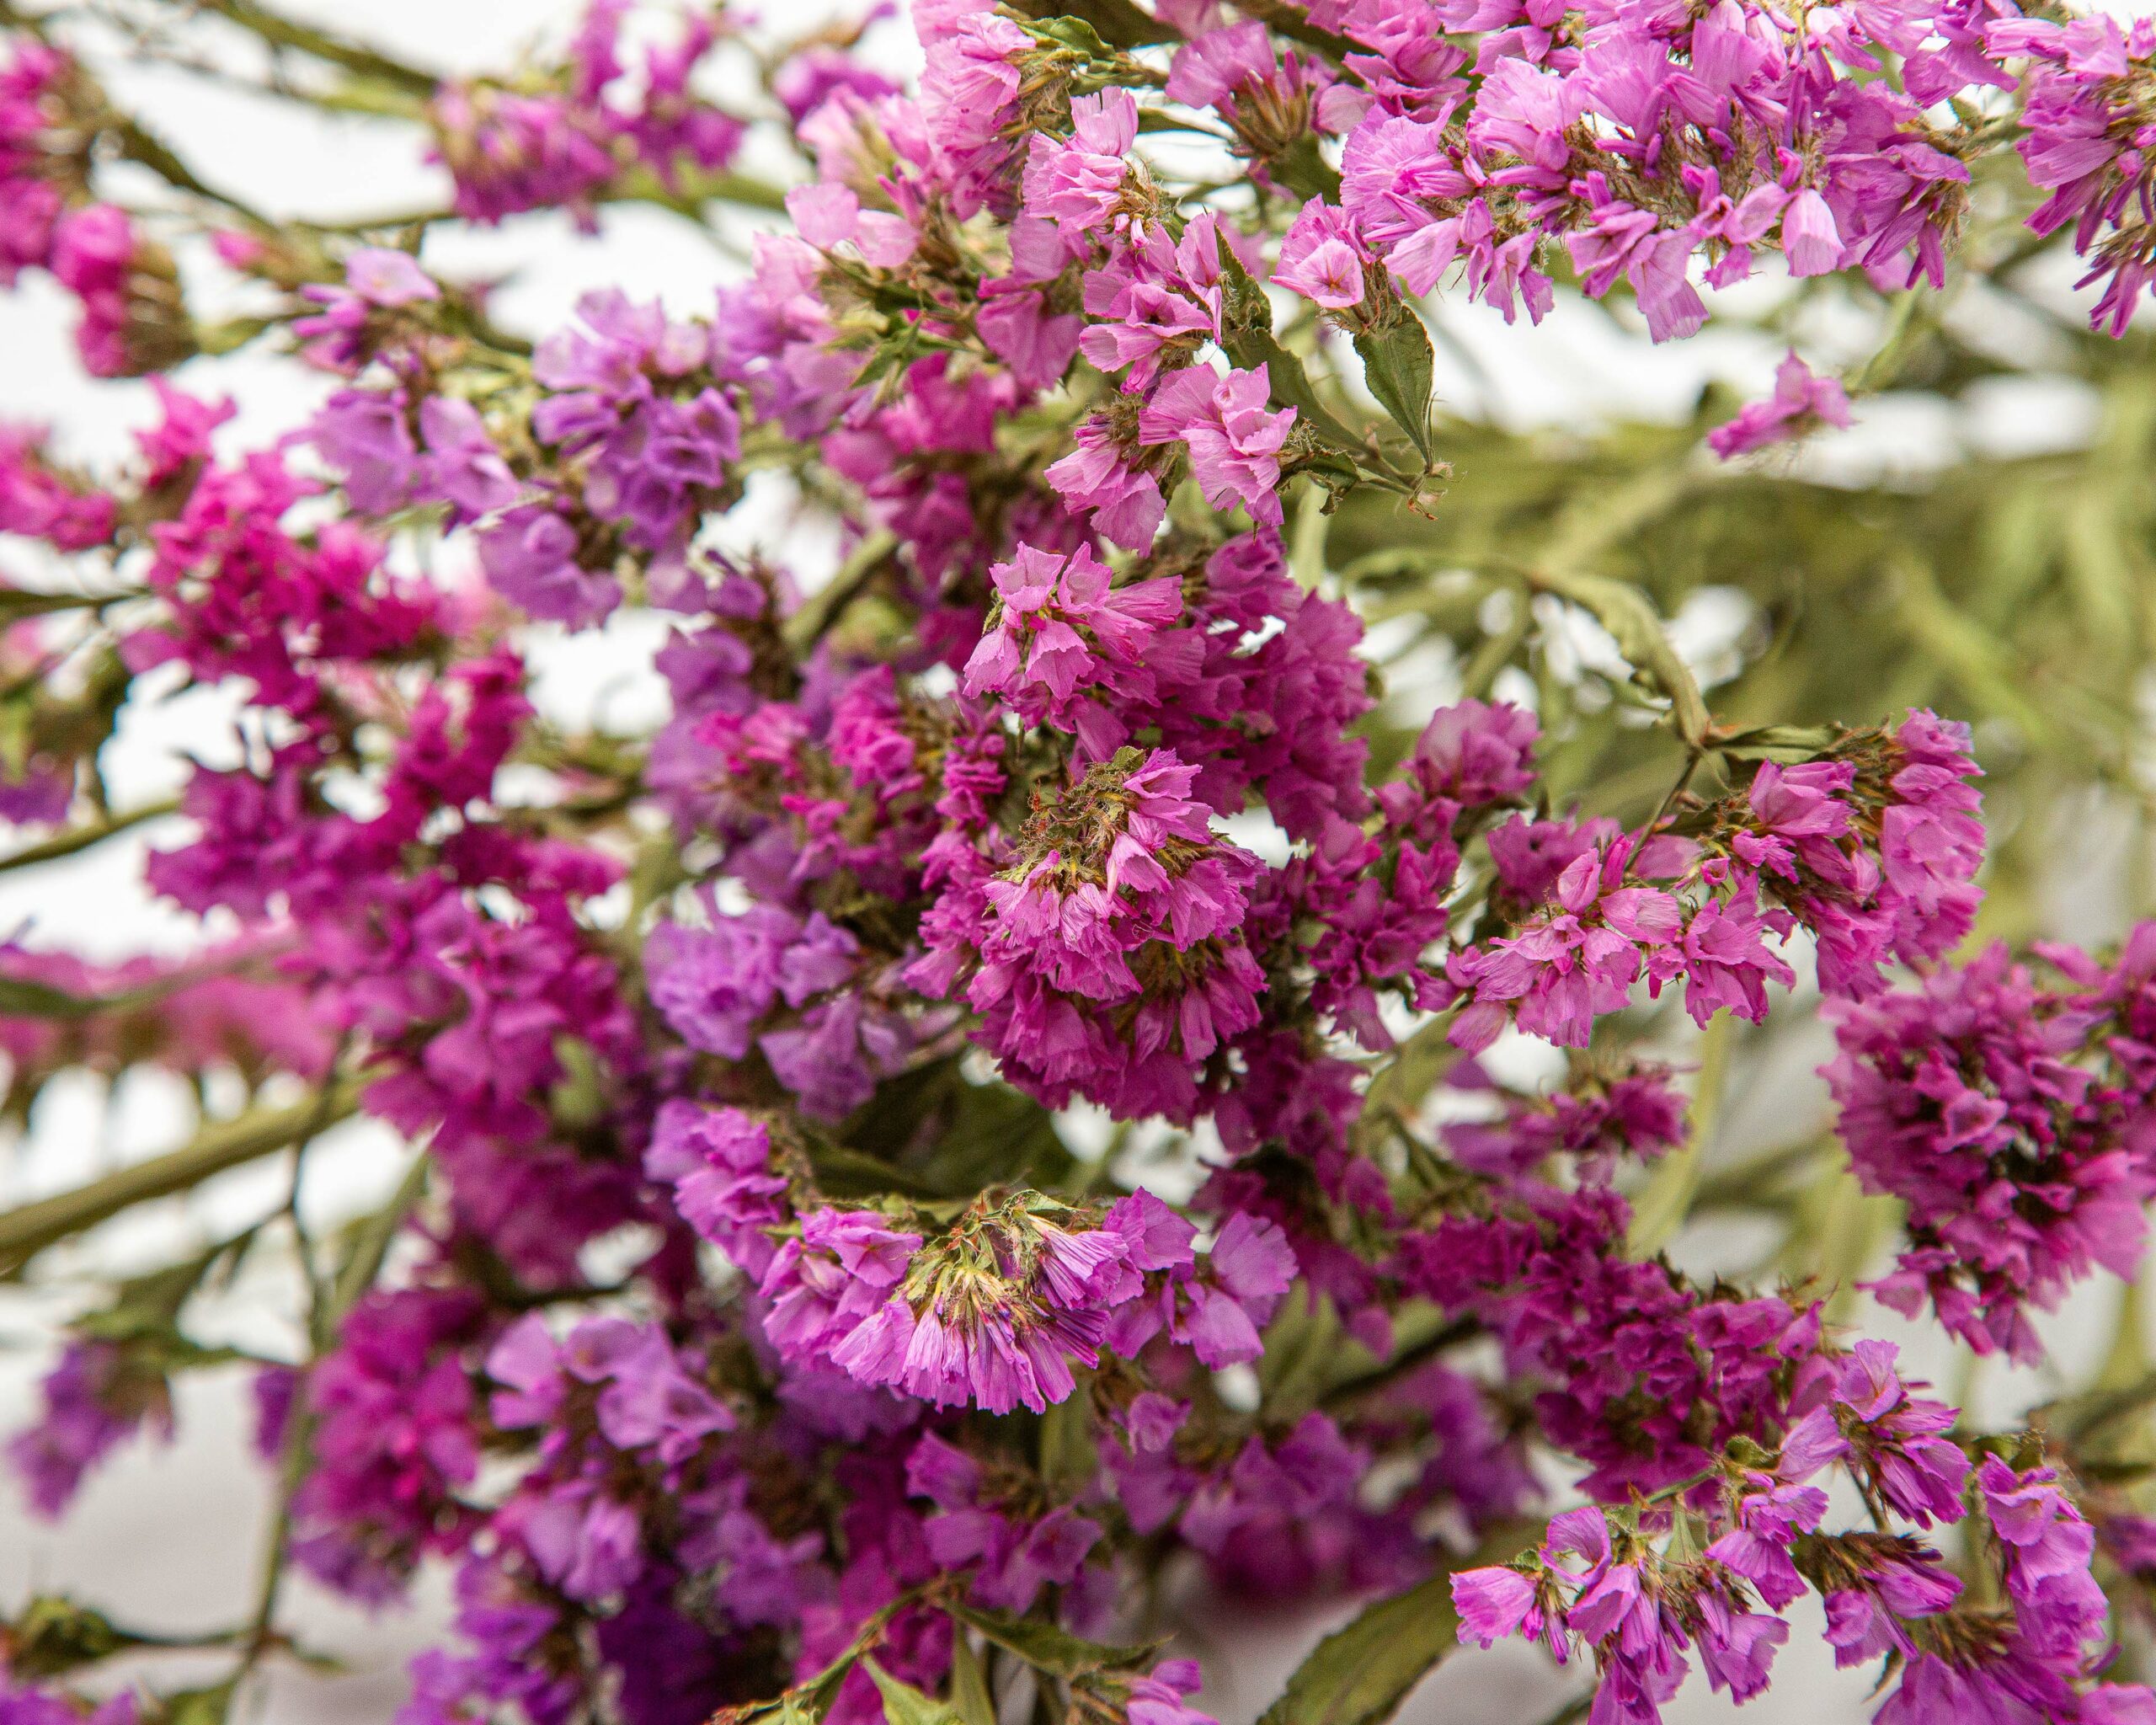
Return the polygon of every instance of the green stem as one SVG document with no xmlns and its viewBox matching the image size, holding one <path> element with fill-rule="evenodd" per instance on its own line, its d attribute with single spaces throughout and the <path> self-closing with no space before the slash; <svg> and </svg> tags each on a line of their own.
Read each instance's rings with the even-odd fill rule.
<svg viewBox="0 0 2156 1725">
<path fill-rule="evenodd" d="M 147 595 L 141 589 L 104 594 L 38 593 L 12 588 L 0 588 L 0 618 L 10 622 L 24 618 L 73 611 L 103 611 L 106 606 Z"/>
<path fill-rule="evenodd" d="M 259 1159 L 349 1116 L 356 1110 L 359 1085 L 347 1077 L 333 1082 L 321 1095 L 284 1108 L 252 1110 L 236 1119 L 209 1125 L 182 1148 L 117 1171 L 88 1185 L 0 1214 L 0 1276 L 13 1276 L 40 1252 L 139 1204 L 184 1191 L 212 1176 Z"/>
<path fill-rule="evenodd" d="M 175 799 L 149 804 L 70 830 L 0 857 L 0 873 L 68 857 L 141 824 L 178 812 L 179 804 Z"/>
<path fill-rule="evenodd" d="M 1667 1154 L 1638 1200 L 1627 1239 L 1627 1254 L 1641 1259 L 1650 1257 L 1675 1235 L 1689 1213 L 1697 1194 L 1705 1155 L 1713 1140 L 1721 1105 L 1734 1035 L 1734 1017 L 1725 1011 L 1711 1020 L 1701 1039 L 1701 1064 L 1692 1108 L 1691 1130 L 1684 1146 Z"/>
<path fill-rule="evenodd" d="M 332 1330 L 350 1311 L 379 1274 L 395 1232 L 424 1195 L 429 1166 L 429 1158 L 424 1153 L 414 1160 L 388 1204 L 367 1220 L 354 1240 L 351 1255 L 333 1284 L 327 1318 Z"/>
<path fill-rule="evenodd" d="M 393 1236 L 424 1193 L 429 1158 L 423 1153 L 416 1157 L 387 1203 L 362 1223 L 353 1238 L 350 1255 L 325 1300 L 314 1299 L 315 1281 L 310 1266 L 310 1354 L 318 1360 L 333 1343 L 339 1323 L 378 1277 Z M 292 1505 L 309 1466 L 313 1422 L 302 1403 L 293 1411 L 280 1458 L 279 1492 L 266 1543 L 253 1618 L 230 1682 L 236 1687 L 271 1649 L 285 1639 L 275 1628 L 293 1523 Z M 315 1130 L 320 1130 L 324 1110 L 318 1104 Z"/>
<path fill-rule="evenodd" d="M 1335 1386 L 1321 1397 L 1321 1405 L 1331 1409 L 1391 1386 L 1453 1347 L 1472 1338 L 1481 1331 L 1479 1322 L 1470 1319 L 1459 1319 L 1446 1324 L 1428 1337 L 1407 1347 L 1374 1369 Z"/>
<path fill-rule="evenodd" d="M 1822 1154 L 1833 1142 L 1831 1136 L 1813 1135 L 1796 1142 L 1780 1146 L 1701 1180 L 1694 1191 L 1694 1207 L 1764 1204 L 1775 1196 L 1773 1188 L 1780 1178 Z"/>
<path fill-rule="evenodd" d="M 328 222 L 310 222 L 302 224 L 314 233 L 339 236 L 358 235 L 384 230 L 421 229 L 457 219 L 451 210 L 436 207 L 424 210 L 412 210 Z"/>
<path fill-rule="evenodd" d="M 804 649 L 820 639 L 891 558 L 899 546 L 895 536 L 886 531 L 878 531 L 865 539 L 825 585 L 787 623 L 785 632 L 790 643 Z"/>
<path fill-rule="evenodd" d="M 776 213 L 786 211 L 786 190 L 748 174 L 728 171 L 706 174 L 685 173 L 681 179 L 686 194 L 694 200 L 726 202 Z"/>
<path fill-rule="evenodd" d="M 199 9 L 216 13 L 271 45 L 303 52 L 365 77 L 377 80 L 424 99 L 431 97 L 440 80 L 432 74 L 350 40 L 291 19 L 250 0 L 195 0 Z"/>
<path fill-rule="evenodd" d="M 265 229 L 274 226 L 270 217 L 241 199 L 205 183 L 166 145 L 130 117 L 114 116 L 107 128 L 118 141 L 121 155 L 155 173 L 173 188 L 214 203 Z"/>
<path fill-rule="evenodd" d="M 1463 696 L 1469 698 L 1486 699 L 1497 676 L 1512 661 L 1527 639 L 1534 622 L 1529 595 L 1524 585 L 1516 585 L 1511 589 L 1512 616 L 1502 631 L 1482 640 L 1462 675 Z"/>
</svg>

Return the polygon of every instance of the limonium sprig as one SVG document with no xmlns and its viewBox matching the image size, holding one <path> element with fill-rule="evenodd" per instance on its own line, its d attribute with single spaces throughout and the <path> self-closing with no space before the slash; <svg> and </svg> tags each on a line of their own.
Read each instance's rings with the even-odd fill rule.
<svg viewBox="0 0 2156 1725">
<path fill-rule="evenodd" d="M 1695 334 L 1748 277 L 1885 310 L 1889 350 L 1949 288 L 2001 270 L 1992 205 L 2079 260 L 2095 329 L 2124 335 L 2151 280 L 2156 40 L 2149 24 L 1987 0 L 1554 7 L 1437 0 L 1090 0 L 1081 8 L 926 0 L 786 40 L 721 10 L 596 0 L 559 48 L 489 75 L 449 76 L 250 3 L 203 8 L 280 56 L 268 96 L 375 115 L 440 174 L 440 206 L 351 223 L 271 219 L 198 175 L 107 91 L 73 9 L 0 6 L 0 286 L 44 274 L 67 296 L 88 374 L 151 380 L 128 460 L 80 466 L 31 428 L 0 430 L 0 530 L 68 575 L 1 588 L 0 817 L 24 832 L 0 868 L 56 867 L 149 820 L 142 889 L 203 931 L 193 953 L 93 962 L 24 931 L 0 950 L 10 1119 L 65 1080 L 161 1068 L 205 1097 L 199 1135 L 170 1155 L 0 1216 L 0 1272 L 45 1274 L 64 1241 L 230 1167 L 289 1152 L 290 1196 L 246 1228 L 84 1299 L 9 1455 L 37 1515 L 57 1518 L 116 1454 L 173 1435 L 179 1375 L 243 1369 L 276 1508 L 257 1611 L 226 1632 L 177 1639 L 51 1594 L 0 1625 L 0 1722 L 191 1725 L 235 1717 L 269 1663 L 316 1657 L 286 1617 L 290 1577 L 378 1606 L 447 1574 L 452 1620 L 414 1666 L 398 1725 L 1050 1720 L 1214 1725 L 1168 1607 L 1179 1590 L 1367 1611 L 1304 1663 L 1271 1725 L 1374 1725 L 1443 1658 L 1517 1635 L 1568 1670 L 1594 1725 L 1647 1725 L 1690 1677 L 1745 1703 L 1823 1622 L 1820 1664 L 1876 1667 L 1884 1725 L 2152 1725 L 2156 1705 L 2118 1641 L 2156 1536 L 2093 1411 L 1992 1431 L 1870 1324 L 1884 1306 L 1951 1356 L 2047 1359 L 2044 1319 L 2095 1275 L 2136 1276 L 2156 1181 L 2156 922 L 2108 948 L 1985 944 L 1983 750 L 1932 686 L 1870 690 L 1853 710 L 1719 718 L 1652 600 L 1614 565 L 1490 552 L 1478 648 L 1419 708 L 1371 610 L 1452 579 L 1417 536 L 1480 482 L 1438 413 L 1433 317 L 1529 327 L 1595 302 L 1657 344 Z M 1781 1207 L 1833 1248 L 1832 1278 L 1705 1269 L 1660 1247 L 1721 1200 L 1705 1157 L 1737 1039 L 1792 1017 L 1829 1026 L 1833 1210 Z M 633 200 L 750 243 L 693 309 L 607 287 L 554 330 L 513 330 L 436 237 L 550 211 L 590 236 Z M 1842 427 L 1887 373 L 1789 353 L 1770 395 L 1700 428 L 1700 474 Z M 118 713 L 201 688 L 228 701 L 231 747 L 187 762 L 175 805 L 115 809 L 101 757 Z M 664 717 L 640 730 L 570 721 L 542 696 L 535 660 L 563 637 L 634 642 Z M 301 1201 L 310 1149 L 355 1114 L 401 1146 L 385 1206 L 323 1237 Z M 304 1316 L 280 1351 L 209 1342 L 199 1314 L 273 1249 L 287 1253 Z M 236 437 L 214 361 L 242 347 L 277 355 L 313 387 L 289 435 Z M 1582 671 L 1549 649 L 1560 618 L 1595 622 L 1621 668 L 1594 685 L 1632 777 L 1581 782 Z M 181 1682 L 157 1662 L 181 1645 L 221 1674 Z M 1734 1195 L 1772 1212 L 1778 1163 Z M 1972 688 L 1991 661 L 1948 630 Z M 1375 537 L 1351 566 L 1331 521 Z"/>
</svg>

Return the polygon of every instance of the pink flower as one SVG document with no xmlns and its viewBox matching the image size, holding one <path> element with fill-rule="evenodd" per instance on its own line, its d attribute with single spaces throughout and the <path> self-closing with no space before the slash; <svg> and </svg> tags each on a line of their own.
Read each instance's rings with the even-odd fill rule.
<svg viewBox="0 0 2156 1725">
<path fill-rule="evenodd" d="M 1141 694 L 1151 687 L 1143 661 L 1150 644 L 1182 608 L 1177 582 L 1161 577 L 1117 590 L 1113 572 L 1082 546 L 1062 555 L 1021 544 L 1013 558 L 990 570 L 999 600 L 990 626 L 966 661 L 963 686 L 969 696 L 1000 693 L 1033 723 L 1045 718 L 1111 750 L 1120 734 L 1103 738 L 1097 729 L 1093 692 Z"/>
<path fill-rule="evenodd" d="M 363 247 L 355 248 L 346 259 L 346 280 L 352 291 L 373 305 L 392 308 L 440 298 L 440 289 L 410 254 L 386 248 Z"/>
<path fill-rule="evenodd" d="M 1025 211 L 1054 223 L 1067 233 L 1088 232 L 1105 225 L 1121 198 L 1128 156 L 1137 136 L 1138 112 L 1134 101 L 1126 90 L 1113 90 L 1075 98 L 1072 104 L 1073 136 L 1060 142 L 1038 132 L 1032 136 L 1022 184 Z"/>
<path fill-rule="evenodd" d="M 1764 401 L 1748 404 L 1736 418 L 1707 434 L 1709 445 L 1724 460 L 1773 444 L 1801 437 L 1822 424 L 1845 429 L 1850 422 L 1849 400 L 1838 380 L 1816 377 L 1792 351 L 1779 366 L 1774 394 Z"/>
<path fill-rule="evenodd" d="M 1319 197 L 1307 200 L 1283 240 L 1273 280 L 1332 312 L 1359 305 L 1366 292 L 1364 272 L 1364 252 L 1351 216 Z"/>
<path fill-rule="evenodd" d="M 1844 246 L 1831 210 L 1819 192 L 1809 189 L 1799 192 L 1782 211 L 1781 235 L 1791 275 L 1801 278 L 1827 273 L 1841 266 Z"/>
<path fill-rule="evenodd" d="M 1067 508 L 1090 515 L 1096 531 L 1128 550 L 1144 551 L 1151 547 L 1166 508 L 1157 482 L 1150 474 L 1135 470 L 1103 415 L 1093 414 L 1081 422 L 1073 433 L 1074 449 L 1046 468 L 1043 478 L 1060 494 Z"/>
<path fill-rule="evenodd" d="M 1456 1572 L 1449 1583 L 1454 1605 L 1460 1620 L 1458 1636 L 1463 1644 L 1472 1642 L 1486 1649 L 1516 1633 L 1531 1641 L 1544 1634 L 1545 1626 L 1538 1600 L 1539 1590 L 1533 1579 L 1514 1569 L 1492 1567 Z"/>
<path fill-rule="evenodd" d="M 1284 517 L 1276 488 L 1280 481 L 1279 453 L 1298 415 L 1293 407 L 1269 412 L 1270 383 L 1266 371 L 1230 370 L 1224 377 L 1201 366 L 1175 372 L 1155 391 L 1140 419 L 1139 441 L 1149 445 L 1182 441 L 1187 446 L 1193 476 L 1211 506 L 1222 510 L 1241 505 L 1260 526 L 1278 526 Z"/>
</svg>

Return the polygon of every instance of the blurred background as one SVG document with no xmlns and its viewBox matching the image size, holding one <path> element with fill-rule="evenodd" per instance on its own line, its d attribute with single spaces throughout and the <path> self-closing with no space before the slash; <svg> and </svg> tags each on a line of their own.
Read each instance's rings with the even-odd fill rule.
<svg viewBox="0 0 2156 1725">
<path fill-rule="evenodd" d="M 2106 943 L 2149 911 L 2156 660 L 2156 354 L 2145 337 L 2114 344 L 2084 334 L 2057 257 L 2020 254 L 2012 191 L 1979 187 L 1967 273 L 1890 324 L 1860 286 L 1763 280 L 1711 297 L 1716 319 L 1695 339 L 1655 349 L 1630 317 L 1566 296 L 1539 328 L 1457 304 L 1433 307 L 1453 489 L 1428 522 L 1352 505 L 1324 528 L 1330 569 L 1358 590 L 1392 692 L 1384 718 L 1401 736 L 1477 679 L 1478 648 L 1533 635 L 1534 672 L 1506 671 L 1496 690 L 1542 703 L 1555 782 L 1597 811 L 1641 816 L 1668 775 L 1614 714 L 1602 673 L 1622 670 L 1597 628 L 1553 603 L 1518 614 L 1462 586 L 1392 579 L 1383 552 L 1403 536 L 1460 548 L 1463 567 L 1491 545 L 1572 558 L 1648 585 L 1722 719 L 1865 722 L 1912 703 L 1974 720 L 1997 842 L 1986 933 Z M 183 1633 L 242 1615 L 269 1519 L 268 1475 L 253 1461 L 245 1374 L 234 1369 L 182 1377 L 173 1445 L 99 1469 L 65 1525 L 43 1525 L 0 1482 L 0 1610 L 35 1590 L 81 1590 L 127 1620 Z M 204 69 L 188 75 L 131 63 L 119 35 L 99 75 L 197 168 L 266 209 L 335 222 L 442 202 L 446 186 L 414 128 L 261 99 L 218 81 L 259 48 L 207 19 L 180 25 Z M 616 285 L 695 313 L 743 263 L 750 218 L 729 215 L 713 230 L 639 205 L 611 209 L 596 238 L 557 216 L 521 216 L 488 233 L 437 233 L 426 255 L 437 274 L 502 278 L 494 311 L 507 328 L 543 334 L 590 288 Z M 27 1422 L 71 1268 L 123 1274 L 275 1207 L 285 1175 L 262 1165 L 131 1214 L 41 1262 L 33 1282 L 0 1284 L 0 1430 Z M 142 892 L 141 857 L 178 830 L 168 821 L 70 861 L 0 874 L 0 932 L 99 959 L 186 950 L 205 931 Z M 56 454 L 116 460 L 152 413 L 146 384 L 88 382 L 75 362 L 66 296 L 40 275 L 0 302 L 0 415 L 49 425 Z M 195 1109 L 175 1081 L 137 1070 L 116 1086 L 55 1086 L 0 1155 L 0 1208 L 58 1191 L 178 1141 Z M 403 1660 L 437 1632 L 444 1604 L 440 1588 L 373 1620 L 312 1592 L 298 1616 L 350 1661 L 338 1674 L 280 1674 L 255 1704 L 279 1725 L 387 1720 L 403 1697 Z M 1790 1276 L 1859 1267 L 1878 1219 L 1829 1174 L 1810 1188 L 1737 1194 L 1673 1244 L 1686 1265 L 1765 1264 Z M 441 74 L 501 69 L 574 17 L 565 0 L 376 0 L 365 9 L 289 0 L 286 10 L 355 33 Z M 1801 1005 L 1741 1044 L 1710 1171 L 1819 1136 L 1825 1031 Z M 1705 457 L 1700 430 L 1767 388 L 1790 343 L 1852 381 L 1855 425 L 1733 471 Z M 639 618 L 578 645 L 534 631 L 539 704 L 560 717 L 654 723 L 664 709 Z M 1189 1636 L 1226 1725 L 1251 1718 L 1325 1625 L 1193 1602 Z M 189 757 L 226 748 L 227 712 L 200 693 L 126 713 L 104 765 L 119 808 L 173 795 Z M 1535 1722 L 1552 1716 L 1570 1690 L 1518 1647 L 1453 1662 L 1409 1703 L 1409 1721 Z M 186 365 L 179 385 L 238 403 L 221 447 L 259 446 L 303 421 L 328 382 L 266 352 Z M 308 1220 L 326 1229 L 381 1203 L 402 1167 L 382 1129 L 356 1122 L 324 1140 L 309 1167 Z M 1868 1672 L 1837 1673 L 1801 1621 L 1774 1690 L 1748 1717 L 1828 1725 L 1865 1718 Z M 2068 1374 L 2141 1363 L 2134 1292 L 2100 1281 L 2046 1327 Z M 2066 1381 L 1940 1355 L 1921 1359 L 1947 1392 L 2007 1425 Z M 217 1306 L 227 1338 L 273 1354 L 288 1346 L 286 1279 L 267 1262 L 245 1269 Z M 754 496 L 726 533 L 816 581 L 835 547 L 791 542 Z M 790 36 L 843 9 L 831 0 L 799 0 L 770 22 Z M 878 25 L 883 64 L 916 62 L 910 31 L 899 19 Z M 1669 1713 L 1687 1725 L 1728 1711 L 1695 1680 Z M 1804 1261 L 1755 1202 L 1785 1199 L 1774 1214 L 1838 1262 Z M 1860 1300 L 1848 1314 L 1901 1338 L 1892 1316 Z"/>
</svg>

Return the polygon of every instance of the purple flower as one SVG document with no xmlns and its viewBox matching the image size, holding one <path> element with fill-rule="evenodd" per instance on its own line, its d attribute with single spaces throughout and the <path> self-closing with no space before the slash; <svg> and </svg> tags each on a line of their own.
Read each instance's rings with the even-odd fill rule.
<svg viewBox="0 0 2156 1725">
<path fill-rule="evenodd" d="M 168 1392 L 161 1375 L 146 1371 L 111 1342 L 72 1343 L 43 1381 L 44 1411 L 37 1423 L 11 1439 L 8 1453 L 39 1516 L 52 1519 L 65 1512 L 90 1469 L 147 1423 L 169 1442 L 173 1429 Z"/>
<path fill-rule="evenodd" d="M 409 254 L 382 248 L 362 247 L 355 248 L 346 259 L 346 282 L 352 291 L 370 303 L 382 307 L 394 308 L 440 297 L 440 288 Z"/>
<path fill-rule="evenodd" d="M 652 1001 L 677 1033 L 694 1047 L 736 1060 L 746 1055 L 757 1022 L 773 1008 L 780 995 L 782 964 L 802 925 L 783 911 L 760 905 L 740 916 L 715 916 L 708 928 L 662 921 L 648 938 L 645 959 Z"/>
<path fill-rule="evenodd" d="M 783 1354 L 803 1359 L 825 1359 L 887 1301 L 890 1290 L 905 1276 L 922 1239 L 916 1234 L 898 1231 L 874 1213 L 825 1208 L 803 1217 L 799 1235 L 782 1245 L 760 1277 L 760 1290 L 769 1308 L 764 1320 L 764 1331 Z"/>
<path fill-rule="evenodd" d="M 621 588 L 612 574 L 587 569 L 574 527 L 560 515 L 539 505 L 524 505 L 511 510 L 483 530 L 478 540 L 481 562 L 490 586 L 534 618 L 561 622 L 573 628 L 587 628 L 609 614 L 621 601 Z"/>
<path fill-rule="evenodd" d="M 1545 1634 L 1545 1622 L 1539 1600 L 1540 1591 L 1534 1579 L 1513 1568 L 1483 1567 L 1454 1573 L 1449 1583 L 1454 1605 L 1460 1619 L 1459 1637 L 1463 1644 L 1471 1641 L 1486 1649 L 1516 1633 L 1531 1641 Z"/>
</svg>

